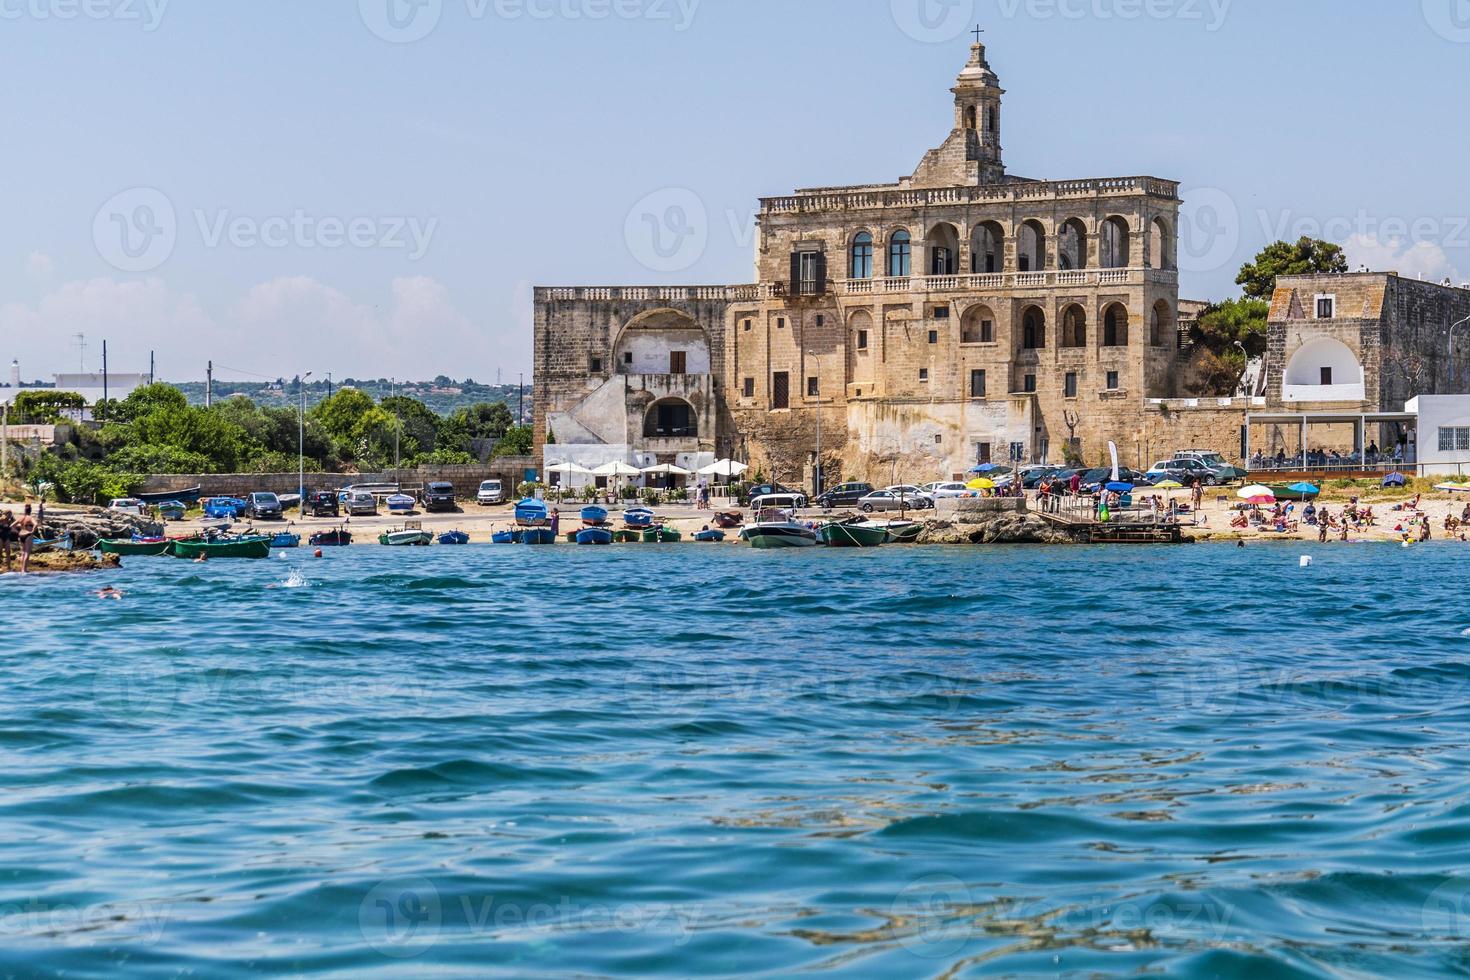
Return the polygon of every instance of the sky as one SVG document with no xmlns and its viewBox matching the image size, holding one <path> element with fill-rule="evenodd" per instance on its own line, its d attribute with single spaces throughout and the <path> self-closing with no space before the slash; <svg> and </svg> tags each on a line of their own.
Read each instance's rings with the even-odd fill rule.
<svg viewBox="0 0 1470 980">
<path fill-rule="evenodd" d="M 1470 133 L 1455 108 L 1470 70 L 1470 0 L 536 0 L 0 0 L 0 362 L 19 358 L 26 380 L 99 365 L 105 338 L 113 371 L 145 370 L 154 350 L 160 380 L 199 380 L 212 359 L 225 377 L 451 377 L 514 382 L 531 368 L 532 285 L 713 284 L 752 282 L 756 199 L 801 187 L 895 181 L 949 133 L 953 84 L 977 23 L 1004 88 L 1003 143 L 1010 172 L 1041 179 L 1152 175 L 1182 182 L 1181 296 L 1229 298 L 1237 268 L 1269 241 L 1308 234 L 1344 243 L 1354 264 L 1436 279 L 1470 280 Z"/>
</svg>

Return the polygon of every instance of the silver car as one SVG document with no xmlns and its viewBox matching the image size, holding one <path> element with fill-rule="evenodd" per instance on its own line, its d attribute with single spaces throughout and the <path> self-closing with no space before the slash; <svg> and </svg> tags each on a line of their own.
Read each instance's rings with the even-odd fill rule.
<svg viewBox="0 0 1470 980">
<path fill-rule="evenodd" d="M 377 499 L 372 493 L 360 492 L 349 492 L 345 501 L 345 510 L 348 516 L 377 516 Z"/>
<path fill-rule="evenodd" d="M 857 502 L 858 509 L 865 513 L 906 509 L 911 510 L 920 510 L 932 505 L 932 503 L 922 506 L 910 495 L 904 495 L 888 490 L 881 490 L 866 495 Z"/>
</svg>

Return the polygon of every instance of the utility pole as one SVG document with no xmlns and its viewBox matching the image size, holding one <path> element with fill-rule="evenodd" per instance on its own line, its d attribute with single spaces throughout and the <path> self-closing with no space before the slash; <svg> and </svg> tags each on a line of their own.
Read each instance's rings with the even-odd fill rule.
<svg viewBox="0 0 1470 980">
<path fill-rule="evenodd" d="M 304 419 L 306 408 L 305 381 L 313 375 L 310 371 L 299 377 L 298 384 L 300 399 L 299 432 L 299 477 L 300 515 L 303 520 L 306 516 L 306 493 L 304 483 Z"/>
<path fill-rule="evenodd" d="M 519 425 L 525 425 L 524 406 L 524 374 L 520 373 L 520 378 L 518 402 L 518 416 L 517 421 Z"/>
<path fill-rule="evenodd" d="M 85 373 L 85 355 L 86 345 L 85 334 L 81 333 L 73 335 L 78 344 L 79 350 L 79 373 Z"/>
<path fill-rule="evenodd" d="M 8 416 L 9 406 L 8 402 L 0 406 L 0 496 L 3 496 L 8 478 Z"/>
<path fill-rule="evenodd" d="M 150 360 L 149 383 L 151 385 L 155 383 L 155 352 L 150 349 Z"/>
<path fill-rule="evenodd" d="M 333 377 L 332 372 L 326 372 L 326 375 L 328 387 L 327 397 L 329 401 L 333 396 L 334 391 L 333 382 Z"/>
<path fill-rule="evenodd" d="M 205 407 L 208 408 L 212 407 L 213 371 L 212 359 L 207 364 L 207 374 L 205 398 Z"/>
<path fill-rule="evenodd" d="M 822 430 L 820 379 L 820 360 L 814 351 L 808 351 L 808 356 L 812 359 L 817 371 L 817 401 L 816 452 L 814 472 L 815 484 L 815 490 L 813 496 L 813 504 L 822 492 L 822 458 L 821 454 Z"/>
</svg>

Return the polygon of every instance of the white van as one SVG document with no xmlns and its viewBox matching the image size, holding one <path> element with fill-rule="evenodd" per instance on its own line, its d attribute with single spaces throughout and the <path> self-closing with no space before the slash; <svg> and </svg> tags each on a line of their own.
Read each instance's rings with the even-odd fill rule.
<svg viewBox="0 0 1470 980">
<path fill-rule="evenodd" d="M 487 480 L 482 482 L 478 490 L 476 499 L 479 506 L 493 506 L 505 503 L 505 496 L 502 480 Z"/>
</svg>

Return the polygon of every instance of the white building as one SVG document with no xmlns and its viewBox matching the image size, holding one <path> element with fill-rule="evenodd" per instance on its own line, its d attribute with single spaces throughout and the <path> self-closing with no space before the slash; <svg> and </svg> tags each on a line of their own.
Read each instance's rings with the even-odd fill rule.
<svg viewBox="0 0 1470 980">
<path fill-rule="evenodd" d="M 1418 448 L 1418 459 L 1421 473 L 1426 476 L 1452 476 L 1461 477 L 1470 475 L 1470 395 L 1419 396 L 1406 404 L 1405 411 L 1417 416 Z"/>
</svg>

